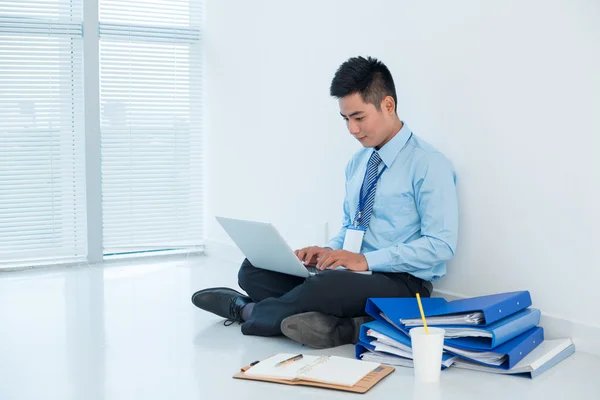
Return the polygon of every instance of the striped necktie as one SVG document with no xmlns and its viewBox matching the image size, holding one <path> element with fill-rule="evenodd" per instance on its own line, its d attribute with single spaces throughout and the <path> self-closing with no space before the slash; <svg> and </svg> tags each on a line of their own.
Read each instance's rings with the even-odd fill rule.
<svg viewBox="0 0 600 400">
<path fill-rule="evenodd" d="M 360 202 L 355 217 L 355 221 L 359 219 L 359 225 L 365 229 L 369 226 L 372 211 L 374 203 L 374 199 L 376 191 L 377 180 L 379 176 L 378 167 L 382 160 L 377 151 L 374 150 L 368 162 L 367 171 L 362 186 L 360 194 L 360 199 L 364 199 L 363 210 L 360 209 Z M 369 188 L 372 188 L 369 193 Z"/>
</svg>

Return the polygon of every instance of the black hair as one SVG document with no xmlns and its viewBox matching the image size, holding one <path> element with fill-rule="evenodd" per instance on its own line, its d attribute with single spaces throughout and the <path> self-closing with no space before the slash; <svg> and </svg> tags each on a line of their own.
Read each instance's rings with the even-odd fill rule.
<svg viewBox="0 0 600 400">
<path fill-rule="evenodd" d="M 330 95 L 339 99 L 358 92 L 361 96 L 363 102 L 373 104 L 379 111 L 381 103 L 386 96 L 390 96 L 394 99 L 395 105 L 395 112 L 397 107 L 397 99 L 394 82 L 391 74 L 388 68 L 380 61 L 371 57 L 365 58 L 360 56 L 349 59 L 340 66 L 336 72 L 330 87 Z"/>
</svg>

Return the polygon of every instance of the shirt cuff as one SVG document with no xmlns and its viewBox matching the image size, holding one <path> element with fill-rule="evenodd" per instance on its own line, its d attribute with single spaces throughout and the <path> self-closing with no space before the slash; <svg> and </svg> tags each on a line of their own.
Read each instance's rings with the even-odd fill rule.
<svg viewBox="0 0 600 400">
<path fill-rule="evenodd" d="M 386 248 L 366 253 L 364 255 L 367 261 L 369 271 L 381 272 L 385 272 L 391 270 L 387 265 L 391 262 L 391 257 L 390 253 Z"/>
</svg>

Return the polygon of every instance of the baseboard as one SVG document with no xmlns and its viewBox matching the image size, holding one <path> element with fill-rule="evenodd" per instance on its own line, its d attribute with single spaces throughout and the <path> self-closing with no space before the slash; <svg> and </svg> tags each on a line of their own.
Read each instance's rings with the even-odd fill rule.
<svg viewBox="0 0 600 400">
<path fill-rule="evenodd" d="M 547 339 L 552 339 L 570 337 L 574 343 L 577 351 L 588 353 L 595 355 L 600 356 L 600 327 L 590 325 L 577 321 L 570 320 L 557 316 L 545 313 L 542 309 L 542 315 L 540 324 L 544 329 L 544 337 Z M 444 290 L 434 290 L 433 297 L 443 297 L 449 300 L 453 300 L 468 297 Z"/>
</svg>

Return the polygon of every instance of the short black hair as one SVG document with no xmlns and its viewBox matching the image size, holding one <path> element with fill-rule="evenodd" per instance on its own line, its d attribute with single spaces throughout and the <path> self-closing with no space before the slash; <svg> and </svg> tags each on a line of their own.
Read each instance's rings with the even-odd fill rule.
<svg viewBox="0 0 600 400">
<path fill-rule="evenodd" d="M 386 96 L 390 96 L 394 99 L 395 105 L 395 111 L 397 111 L 397 99 L 394 82 L 391 74 L 388 68 L 380 61 L 371 57 L 365 58 L 360 56 L 349 59 L 340 66 L 336 72 L 330 87 L 330 95 L 339 99 L 355 93 L 360 93 L 362 100 L 366 103 L 374 104 L 377 110 L 381 110 L 380 104 Z"/>
</svg>

